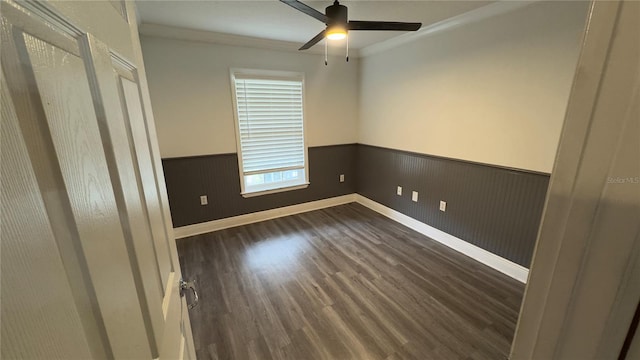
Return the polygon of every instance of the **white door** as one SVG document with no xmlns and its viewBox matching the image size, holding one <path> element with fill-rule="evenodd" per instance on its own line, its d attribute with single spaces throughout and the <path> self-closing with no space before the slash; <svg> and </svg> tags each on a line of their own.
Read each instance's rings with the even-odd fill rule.
<svg viewBox="0 0 640 360">
<path fill-rule="evenodd" d="M 2 73 L 1 173 L 2 177 L 1 310 L 1 358 L 40 358 L 195 359 L 185 297 L 180 297 L 179 285 L 181 277 L 167 204 L 163 175 L 150 110 L 144 106 L 139 55 L 127 18 L 135 20 L 131 5 L 120 2 L 61 2 L 55 3 L 3 1 L 1 5 L 2 23 L 1 55 Z"/>
</svg>

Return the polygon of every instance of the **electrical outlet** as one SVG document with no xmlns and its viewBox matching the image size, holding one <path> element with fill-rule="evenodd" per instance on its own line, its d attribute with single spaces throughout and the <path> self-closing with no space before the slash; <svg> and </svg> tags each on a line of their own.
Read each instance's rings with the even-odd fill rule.
<svg viewBox="0 0 640 360">
<path fill-rule="evenodd" d="M 339 180 L 342 184 L 345 180 L 345 178 L 344 174 L 340 174 L 339 179 Z"/>
<path fill-rule="evenodd" d="M 447 211 L 446 210 L 446 204 L 448 204 L 444 201 L 440 201 L 439 210 L 443 212 Z"/>
<path fill-rule="evenodd" d="M 397 192 L 396 192 L 398 196 L 401 196 L 402 194 L 402 188 L 401 186 L 397 186 Z"/>
<path fill-rule="evenodd" d="M 206 195 L 201 195 L 200 198 L 200 204 L 204 206 L 204 205 L 208 205 L 208 196 Z"/>
<path fill-rule="evenodd" d="M 418 200 L 418 192 L 414 191 L 412 193 L 412 201 L 417 202 Z"/>
</svg>

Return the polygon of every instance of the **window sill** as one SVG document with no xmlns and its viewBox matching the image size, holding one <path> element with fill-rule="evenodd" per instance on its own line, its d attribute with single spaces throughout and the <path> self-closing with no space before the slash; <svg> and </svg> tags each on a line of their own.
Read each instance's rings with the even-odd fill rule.
<svg viewBox="0 0 640 360">
<path fill-rule="evenodd" d="M 258 196 L 271 194 L 288 191 L 294 190 L 303 189 L 308 187 L 310 183 L 305 183 L 297 185 L 289 186 L 278 188 L 268 190 L 264 190 L 251 192 L 246 192 L 240 194 L 245 198 L 255 197 Z"/>
</svg>

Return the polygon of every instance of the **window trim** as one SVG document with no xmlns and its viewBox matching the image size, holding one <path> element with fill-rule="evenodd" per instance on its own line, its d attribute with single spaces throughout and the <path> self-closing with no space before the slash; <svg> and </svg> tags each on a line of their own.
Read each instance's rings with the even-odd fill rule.
<svg viewBox="0 0 640 360">
<path fill-rule="evenodd" d="M 231 94 L 233 106 L 233 117 L 236 142 L 236 150 L 239 168 L 239 175 L 241 190 L 241 195 L 246 198 L 307 188 L 310 184 L 309 173 L 307 131 L 306 97 L 305 78 L 305 73 L 299 72 L 238 68 L 230 68 L 230 72 Z M 237 75 L 256 78 L 268 79 L 299 80 L 302 84 L 302 116 L 304 155 L 304 166 L 305 182 L 293 185 L 288 185 L 266 190 L 250 191 L 246 191 L 243 166 L 240 132 L 238 114 L 238 107 L 236 95 L 236 88 L 235 79 Z"/>
</svg>

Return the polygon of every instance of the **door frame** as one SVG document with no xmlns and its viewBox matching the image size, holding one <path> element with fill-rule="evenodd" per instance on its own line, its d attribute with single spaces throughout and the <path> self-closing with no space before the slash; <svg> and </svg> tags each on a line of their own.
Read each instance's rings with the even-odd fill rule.
<svg viewBox="0 0 640 360">
<path fill-rule="evenodd" d="M 640 75 L 640 59 L 637 42 L 639 38 L 640 3 L 629 1 L 592 1 L 559 147 L 549 187 L 536 247 L 510 357 L 516 359 L 589 358 L 610 358 L 618 356 L 640 297 L 640 198 L 639 169 Z M 628 179 L 627 183 L 612 183 L 610 179 L 617 175 Z"/>
</svg>

